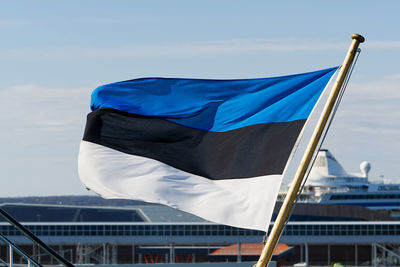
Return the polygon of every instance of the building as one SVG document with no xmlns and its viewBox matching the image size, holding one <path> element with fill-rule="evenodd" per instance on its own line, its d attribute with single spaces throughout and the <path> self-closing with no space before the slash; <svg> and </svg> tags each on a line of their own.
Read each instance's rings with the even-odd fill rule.
<svg viewBox="0 0 400 267">
<path fill-rule="evenodd" d="M 247 243 L 261 243 L 265 232 L 237 228 L 208 222 L 198 217 L 160 205 L 146 205 L 138 204 L 133 206 L 115 207 L 21 204 L 3 203 L 0 207 L 9 213 L 43 241 L 61 254 L 68 260 L 76 264 L 103 264 L 183 262 L 243 261 L 255 259 L 248 255 Z M 312 204 L 298 204 L 284 231 L 281 242 L 293 248 L 285 255 L 286 265 L 304 261 L 312 265 L 327 265 L 338 262 L 348 265 L 371 265 L 385 260 L 387 265 L 399 263 L 400 231 L 400 222 L 383 214 L 360 207 Z M 15 228 L 6 222 L 0 222 L 0 233 L 8 238 L 28 254 L 42 263 L 51 264 L 55 262 Z M 7 245 L 1 245 L 0 250 L 0 258 L 7 262 L 10 256 Z M 236 253 L 224 254 L 221 252 L 232 247 L 236 248 Z M 14 261 L 22 260 L 15 254 Z"/>
</svg>

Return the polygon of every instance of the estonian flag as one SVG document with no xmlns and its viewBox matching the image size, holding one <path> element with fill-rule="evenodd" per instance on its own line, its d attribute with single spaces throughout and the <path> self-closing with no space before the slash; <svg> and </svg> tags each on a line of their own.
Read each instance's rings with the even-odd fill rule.
<svg viewBox="0 0 400 267">
<path fill-rule="evenodd" d="M 88 114 L 86 127 L 79 154 L 79 173 L 82 184 L 106 198 L 117 198 L 134 199 L 163 204 L 197 215 L 211 221 L 243 228 L 267 230 L 282 179 L 282 175 L 304 124 L 337 67 L 309 73 L 271 78 L 231 80 L 181 79 L 165 78 L 145 78 L 114 83 L 100 86 L 92 93 L 91 106 L 92 112 Z"/>
</svg>

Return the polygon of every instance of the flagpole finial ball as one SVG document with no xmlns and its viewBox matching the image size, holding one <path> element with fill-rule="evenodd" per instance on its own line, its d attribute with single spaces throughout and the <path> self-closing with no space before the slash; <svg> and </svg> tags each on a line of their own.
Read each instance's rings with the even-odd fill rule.
<svg viewBox="0 0 400 267">
<path fill-rule="evenodd" d="M 366 40 L 365 39 L 362 35 L 358 34 L 354 33 L 356 34 L 352 34 L 352 39 L 356 39 L 357 40 L 361 43 L 362 43 Z"/>
</svg>

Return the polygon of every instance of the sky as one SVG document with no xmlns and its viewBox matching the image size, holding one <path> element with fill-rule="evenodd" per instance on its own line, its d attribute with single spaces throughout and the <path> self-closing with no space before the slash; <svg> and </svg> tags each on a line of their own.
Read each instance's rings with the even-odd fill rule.
<svg viewBox="0 0 400 267">
<path fill-rule="evenodd" d="M 0 135 L 0 196 L 5 197 L 94 194 L 85 190 L 79 180 L 77 169 L 78 152 L 93 89 L 102 84 L 142 77 L 170 77 L 227 79 L 269 77 L 306 72 L 341 65 L 351 41 L 351 33 L 361 33 L 367 40 L 360 46 L 362 51 L 338 111 L 323 145 L 328 148 L 350 173 L 359 173 L 359 163 L 366 160 L 372 164 L 370 179 L 400 182 L 400 30 L 400 1 L 214 1 L 207 0 L 197 1 L 154 0 L 138 1 L 73 1 L 22 1 L 1 1 L 0 16 L 0 102 L 3 111 L 0 115 L 1 130 Z"/>
</svg>

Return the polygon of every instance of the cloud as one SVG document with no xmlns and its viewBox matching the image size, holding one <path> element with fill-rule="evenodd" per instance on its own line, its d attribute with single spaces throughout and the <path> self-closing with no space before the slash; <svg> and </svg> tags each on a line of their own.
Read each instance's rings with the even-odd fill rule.
<svg viewBox="0 0 400 267">
<path fill-rule="evenodd" d="M 398 107 L 400 104 L 400 91 L 398 88 L 398 82 L 387 79 L 388 80 L 383 80 L 366 83 L 350 83 L 338 113 L 338 119 L 342 121 L 346 122 L 348 130 L 363 133 L 376 133 L 392 135 L 400 135 L 400 110 Z"/>
<path fill-rule="evenodd" d="M 81 114 L 86 114 L 89 110 L 89 101 L 91 89 L 85 88 L 56 88 L 40 87 L 33 85 L 23 85 L 0 89 L 0 98 L 5 100 L 2 106 L 3 110 L 8 111 L 0 113 L 0 122 L 12 132 L 24 133 L 33 132 L 64 132 L 76 128 L 77 122 L 81 122 L 85 118 Z"/>
<path fill-rule="evenodd" d="M 192 43 L 174 43 L 151 45 L 142 45 L 102 47 L 68 46 L 36 47 L 4 48 L 0 50 L 0 59 L 5 60 L 13 60 L 17 59 L 28 60 L 68 60 L 72 58 L 93 59 L 101 59 L 105 60 L 109 59 L 144 58 L 186 56 L 228 54 L 235 53 L 262 52 L 286 52 L 309 51 L 323 51 L 342 50 L 346 48 L 348 43 L 312 42 L 297 40 L 276 41 L 272 40 L 223 40 L 221 41 L 211 41 Z"/>
<path fill-rule="evenodd" d="M 135 58 L 171 57 L 182 56 L 211 55 L 222 54 L 256 52 L 284 52 L 307 51 L 341 49 L 346 46 L 329 43 L 319 43 L 319 44 L 303 42 L 286 42 L 259 40 L 254 41 L 246 40 L 226 40 L 224 41 L 215 41 L 192 43 L 178 43 L 158 45 L 137 45 L 127 46 L 105 47 L 64 46 L 44 47 L 37 48 L 33 47 L 28 47 L 1 49 L 0 59 L 7 60 L 19 59 L 28 60 L 68 60 L 72 58 L 93 59 L 100 59 L 105 60 Z"/>
<path fill-rule="evenodd" d="M 80 187 L 76 172 L 76 160 L 79 143 L 83 134 L 86 115 L 89 111 L 89 101 L 92 88 L 63 88 L 43 87 L 35 85 L 22 85 L 4 88 L 0 88 L 0 97 L 3 101 L 2 105 L 3 111 L 0 115 L 0 120 L 5 130 L 0 133 L 3 152 L 3 175 L 13 177 L 21 183 L 35 179 L 42 181 L 48 179 L 55 183 L 55 188 L 64 179 L 75 177 L 68 192 L 72 192 Z M 397 86 L 398 81 L 394 79 L 386 79 L 366 83 L 354 83 L 350 82 L 324 146 L 332 151 L 348 171 L 355 173 L 361 160 L 369 160 L 372 164 L 371 177 L 378 177 L 382 174 L 390 178 L 398 178 L 399 174 L 395 168 L 400 160 L 399 154 L 400 146 L 398 139 L 400 135 L 400 112 L 398 107 L 400 103 L 400 91 Z M 42 191 L 35 187 L 36 183 L 31 190 Z M 65 192 L 65 188 L 60 188 L 58 192 Z M 25 170 L 18 166 L 25 166 Z"/>
<path fill-rule="evenodd" d="M 386 77 L 389 79 L 400 79 L 400 73 L 397 73 L 389 75 Z"/>
<path fill-rule="evenodd" d="M 389 40 L 387 41 L 375 41 L 367 42 L 365 43 L 365 47 L 369 49 L 380 49 L 391 50 L 395 49 L 396 50 L 400 49 L 400 41 L 393 40 Z"/>
<path fill-rule="evenodd" d="M 239 39 L 235 40 L 225 40 L 182 43 L 172 43 L 144 45 L 116 46 L 103 47 L 75 46 L 30 47 L 8 48 L 4 48 L 0 49 L 0 59 L 5 60 L 13 60 L 17 59 L 26 60 L 69 60 L 72 58 L 89 59 L 94 60 L 99 59 L 108 60 L 148 58 L 190 56 L 207 55 L 232 54 L 255 52 L 297 52 L 320 51 L 342 51 L 346 50 L 348 46 L 348 42 L 327 42 L 311 40 L 300 40 L 296 39 L 282 40 L 248 40 Z M 400 41 L 372 41 L 365 44 L 365 48 L 371 50 L 400 50 Z"/>
<path fill-rule="evenodd" d="M 370 174 L 370 178 L 374 179 L 384 175 L 387 182 L 392 182 L 399 183 L 400 175 L 397 167 L 400 161 L 400 142 L 399 142 L 400 130 L 400 90 L 398 90 L 398 81 L 387 78 L 370 82 L 350 82 L 337 111 L 322 147 L 330 150 L 348 173 L 360 173 L 359 166 L 362 161 L 369 161 L 372 166 Z M 296 170 L 308 142 L 310 136 L 313 129 L 308 129 L 300 145 L 298 150 L 285 178 L 285 182 L 290 182 Z M 316 119 L 314 116 L 314 123 Z"/>
<path fill-rule="evenodd" d="M 84 122 L 84 117 L 89 111 L 90 95 L 93 88 L 59 88 L 41 87 L 34 85 L 23 85 L 0 89 L 0 98 L 4 100 L 2 107 L 6 112 L 0 113 L 0 120 L 3 125 L 23 131 L 30 129 L 45 131 L 56 131 L 60 132 L 77 128 L 77 121 L 80 128 Z M 389 75 L 395 78 L 363 83 L 350 83 L 340 106 L 334 122 L 338 126 L 355 133 L 363 133 L 395 135 L 400 135 L 400 95 L 397 78 L 399 74 Z"/>
<path fill-rule="evenodd" d="M 325 147 L 333 150 L 344 163 L 347 164 L 346 168 L 357 168 L 358 164 L 363 160 L 369 161 L 374 164 L 371 173 L 371 177 L 377 177 L 382 174 L 393 179 L 400 177 L 398 171 L 395 167 L 400 161 L 400 144 L 399 140 L 400 132 L 400 90 L 398 90 L 398 80 L 385 78 L 381 80 L 376 80 L 372 82 L 350 82 L 334 119 L 326 141 Z"/>
</svg>

